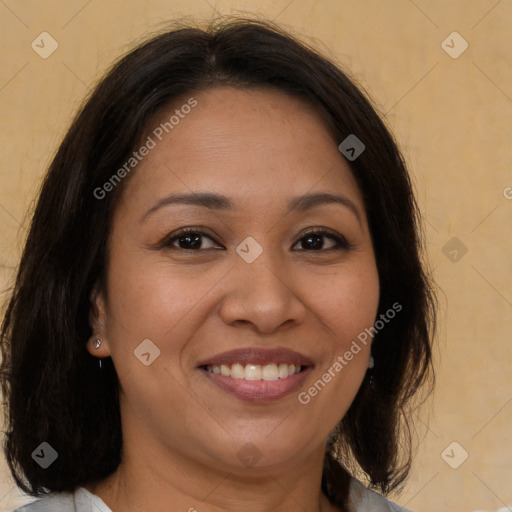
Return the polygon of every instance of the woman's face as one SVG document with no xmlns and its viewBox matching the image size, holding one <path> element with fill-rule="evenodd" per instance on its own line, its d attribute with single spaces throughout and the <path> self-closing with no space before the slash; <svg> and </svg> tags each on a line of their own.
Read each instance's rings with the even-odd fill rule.
<svg viewBox="0 0 512 512">
<path fill-rule="evenodd" d="M 120 401 L 125 445 L 133 452 L 141 450 L 159 457 L 182 457 L 212 466 L 241 471 L 253 465 L 283 467 L 323 450 L 328 434 L 346 413 L 366 373 L 371 346 L 360 344 L 360 351 L 349 361 L 343 357 L 359 334 L 375 322 L 379 296 L 378 274 L 362 198 L 349 167 L 317 113 L 301 101 L 276 92 L 221 87 L 191 95 L 198 103 L 190 109 L 181 106 L 195 104 L 187 97 L 155 120 L 143 142 L 148 148 L 129 178 L 114 216 L 109 245 L 107 291 L 95 296 L 94 332 L 105 340 L 99 350 L 88 348 L 94 355 L 111 356 L 120 380 Z M 340 356 L 346 364 L 332 368 Z M 173 114 L 176 118 L 163 129 Z"/>
</svg>

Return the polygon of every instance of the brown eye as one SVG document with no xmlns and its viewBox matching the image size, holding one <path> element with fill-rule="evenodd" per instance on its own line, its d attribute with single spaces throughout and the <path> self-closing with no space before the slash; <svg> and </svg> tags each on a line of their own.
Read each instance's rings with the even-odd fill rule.
<svg viewBox="0 0 512 512">
<path fill-rule="evenodd" d="M 302 245 L 302 250 L 316 251 L 337 250 L 348 250 L 352 248 L 352 246 L 343 236 L 335 234 L 325 230 L 318 231 L 312 231 L 303 236 L 297 243 Z M 325 239 L 331 239 L 330 246 L 326 247 Z M 332 246 L 332 241 L 334 241 L 334 246 Z"/>
<path fill-rule="evenodd" d="M 161 248 L 173 249 L 194 250 L 205 250 L 212 249 L 217 245 L 211 237 L 205 233 L 194 228 L 183 228 L 180 232 L 165 240 Z M 207 240 L 211 241 L 208 245 Z"/>
</svg>

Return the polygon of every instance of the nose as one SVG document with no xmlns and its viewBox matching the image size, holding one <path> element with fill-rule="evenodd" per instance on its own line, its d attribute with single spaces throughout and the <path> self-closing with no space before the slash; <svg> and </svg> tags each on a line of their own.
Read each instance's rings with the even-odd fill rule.
<svg viewBox="0 0 512 512">
<path fill-rule="evenodd" d="M 277 330 L 298 325 L 304 321 L 307 311 L 304 302 L 300 299 L 293 273 L 293 269 L 287 268 L 285 262 L 279 264 L 276 258 L 272 258 L 268 251 L 264 251 L 253 263 L 247 263 L 240 258 L 235 264 L 228 276 L 228 287 L 220 306 L 220 316 L 227 325 L 240 326 L 245 326 L 261 334 L 271 334 Z"/>
</svg>

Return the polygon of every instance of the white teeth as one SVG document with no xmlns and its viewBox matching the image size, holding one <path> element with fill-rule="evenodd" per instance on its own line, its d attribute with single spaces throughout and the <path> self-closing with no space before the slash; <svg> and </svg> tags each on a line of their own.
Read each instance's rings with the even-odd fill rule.
<svg viewBox="0 0 512 512">
<path fill-rule="evenodd" d="M 244 366 L 238 362 L 232 365 L 208 365 L 206 368 L 208 372 L 219 374 L 237 379 L 243 379 L 255 381 L 260 380 L 272 381 L 280 378 L 282 379 L 300 372 L 302 366 L 293 364 L 281 363 L 278 365 L 274 363 L 265 365 L 249 364 Z"/>
<path fill-rule="evenodd" d="M 249 364 L 245 366 L 245 379 L 248 380 L 261 380 L 262 376 L 262 366 L 258 365 Z"/>
<path fill-rule="evenodd" d="M 285 363 L 281 363 L 280 365 L 279 363 L 278 374 L 279 378 L 284 378 L 288 376 L 288 365 Z"/>
<path fill-rule="evenodd" d="M 278 368 L 276 364 L 269 364 L 264 366 L 263 365 L 262 376 L 263 380 L 277 380 L 279 376 L 279 373 Z"/>
<path fill-rule="evenodd" d="M 244 367 L 240 364 L 237 363 L 232 365 L 231 370 L 231 374 L 230 376 L 237 379 L 241 379 L 245 378 L 245 371 Z"/>
</svg>

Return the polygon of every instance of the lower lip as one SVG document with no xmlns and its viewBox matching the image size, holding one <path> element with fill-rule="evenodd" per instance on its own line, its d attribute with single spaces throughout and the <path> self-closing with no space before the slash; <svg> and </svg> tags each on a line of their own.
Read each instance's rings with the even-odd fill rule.
<svg viewBox="0 0 512 512">
<path fill-rule="evenodd" d="M 250 402 L 261 403 L 278 400 L 298 390 L 313 368 L 308 366 L 306 369 L 298 373 L 285 378 L 270 381 L 262 380 L 253 381 L 244 379 L 237 379 L 219 374 L 212 373 L 202 368 L 199 369 L 209 380 L 223 390 L 239 399 Z"/>
</svg>

